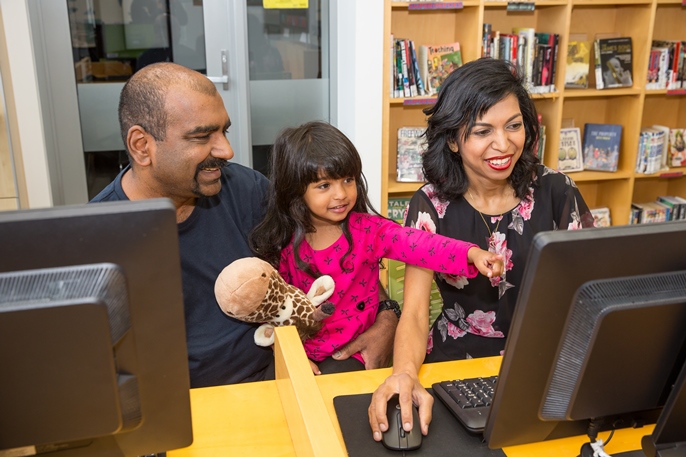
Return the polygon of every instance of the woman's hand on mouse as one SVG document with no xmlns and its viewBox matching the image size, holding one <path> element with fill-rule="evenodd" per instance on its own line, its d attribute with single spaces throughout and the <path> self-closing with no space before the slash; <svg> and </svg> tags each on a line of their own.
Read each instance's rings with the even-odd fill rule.
<svg viewBox="0 0 686 457">
<path fill-rule="evenodd" d="M 404 430 L 409 432 L 412 428 L 412 403 L 417 404 L 422 434 L 427 435 L 432 416 L 433 398 L 420 383 L 417 376 L 412 376 L 408 373 L 402 372 L 389 376 L 377 389 L 373 394 L 368 411 L 369 422 L 373 433 L 373 439 L 379 442 L 382 438 L 382 433 L 388 430 L 388 424 L 386 407 L 388 401 L 394 394 L 398 393 Z"/>
</svg>

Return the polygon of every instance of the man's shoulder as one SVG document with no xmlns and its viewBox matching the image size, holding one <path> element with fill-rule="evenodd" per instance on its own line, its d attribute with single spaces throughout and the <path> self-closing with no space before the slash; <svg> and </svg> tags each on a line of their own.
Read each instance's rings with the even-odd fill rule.
<svg viewBox="0 0 686 457">
<path fill-rule="evenodd" d="M 129 165 L 119 173 L 119 175 L 94 197 L 90 201 L 91 203 L 96 202 L 114 201 L 129 200 L 129 199 L 124 192 L 121 185 L 121 181 L 123 174 L 129 169 Z"/>
</svg>

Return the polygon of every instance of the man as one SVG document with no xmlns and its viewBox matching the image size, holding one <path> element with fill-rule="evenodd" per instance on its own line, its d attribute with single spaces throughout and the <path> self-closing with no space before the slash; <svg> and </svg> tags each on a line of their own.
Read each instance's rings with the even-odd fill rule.
<svg viewBox="0 0 686 457">
<path fill-rule="evenodd" d="M 119 107 L 119 121 L 130 164 L 92 202 L 167 197 L 175 204 L 178 225 L 191 388 L 274 378 L 273 350 L 255 345 L 253 335 L 257 326 L 229 318 L 220 309 L 214 296 L 214 283 L 221 270 L 236 259 L 253 255 L 247 241 L 249 232 L 263 217 L 264 199 L 268 183 L 263 175 L 247 167 L 228 162 L 234 154 L 226 135 L 231 123 L 223 102 L 213 83 L 200 73 L 173 63 L 157 63 L 145 67 L 134 74 L 121 91 Z M 370 367 L 381 366 L 389 360 L 396 320 L 392 312 L 383 312 L 379 324 L 342 350 L 341 359 L 361 350 L 368 354 Z"/>
</svg>

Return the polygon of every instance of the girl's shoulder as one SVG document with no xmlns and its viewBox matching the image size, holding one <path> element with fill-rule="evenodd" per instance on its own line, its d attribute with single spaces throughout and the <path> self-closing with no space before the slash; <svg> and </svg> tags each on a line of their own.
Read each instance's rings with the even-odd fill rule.
<svg viewBox="0 0 686 457">
<path fill-rule="evenodd" d="M 375 214 L 367 213 L 355 212 L 351 212 L 349 216 L 349 224 L 353 224 L 357 225 L 369 223 L 374 223 L 376 224 L 381 223 L 387 219 L 381 216 Z"/>
</svg>

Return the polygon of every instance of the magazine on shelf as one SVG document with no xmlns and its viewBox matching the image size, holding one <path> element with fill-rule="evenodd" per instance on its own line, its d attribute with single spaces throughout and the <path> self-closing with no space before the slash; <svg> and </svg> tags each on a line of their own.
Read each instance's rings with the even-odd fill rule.
<svg viewBox="0 0 686 457">
<path fill-rule="evenodd" d="M 425 127 L 402 127 L 398 129 L 397 144 L 397 182 L 423 182 L 424 178 L 422 164 L 422 155 L 426 149 L 426 143 L 424 135 Z"/>
<path fill-rule="evenodd" d="M 589 81 L 588 80 L 590 68 L 591 46 L 590 41 L 580 40 L 576 41 L 569 41 L 568 45 L 567 64 L 565 74 L 565 88 L 578 89 L 584 89 L 588 88 Z"/>
<path fill-rule="evenodd" d="M 686 144 L 684 135 L 686 134 L 686 128 L 676 128 L 670 129 L 669 140 L 669 146 L 670 166 L 675 167 L 681 167 L 686 166 Z"/>
<path fill-rule="evenodd" d="M 590 211 L 594 218 L 595 227 L 607 227 L 611 226 L 611 222 L 610 209 L 607 207 L 601 207 L 599 208 L 595 208 L 590 210 Z"/>
<path fill-rule="evenodd" d="M 587 123 L 584 127 L 583 146 L 584 170 L 607 171 L 613 172 L 617 170 L 621 139 L 622 130 L 622 126 L 617 124 L 597 124 Z"/>
<path fill-rule="evenodd" d="M 410 198 L 408 197 L 389 197 L 387 205 L 387 217 L 390 219 L 402 224 L 404 223 L 405 212 L 409 204 Z"/>
<path fill-rule="evenodd" d="M 583 171 L 583 160 L 581 150 L 581 146 L 580 129 L 577 127 L 560 128 L 560 137 L 558 155 L 558 171 L 568 172 Z"/>
<path fill-rule="evenodd" d="M 632 66 L 633 62 L 632 53 L 632 41 L 631 37 L 620 37 L 616 38 L 599 38 L 594 43 L 596 55 L 596 89 L 603 89 L 623 87 L 631 87 L 633 84 L 632 74 L 633 70 Z"/>
<path fill-rule="evenodd" d="M 420 74 L 427 95 L 435 95 L 440 90 L 440 86 L 451 72 L 463 64 L 460 45 L 459 41 L 452 43 L 437 45 L 423 45 L 418 48 L 418 56 L 421 71 L 426 73 Z"/>
</svg>

